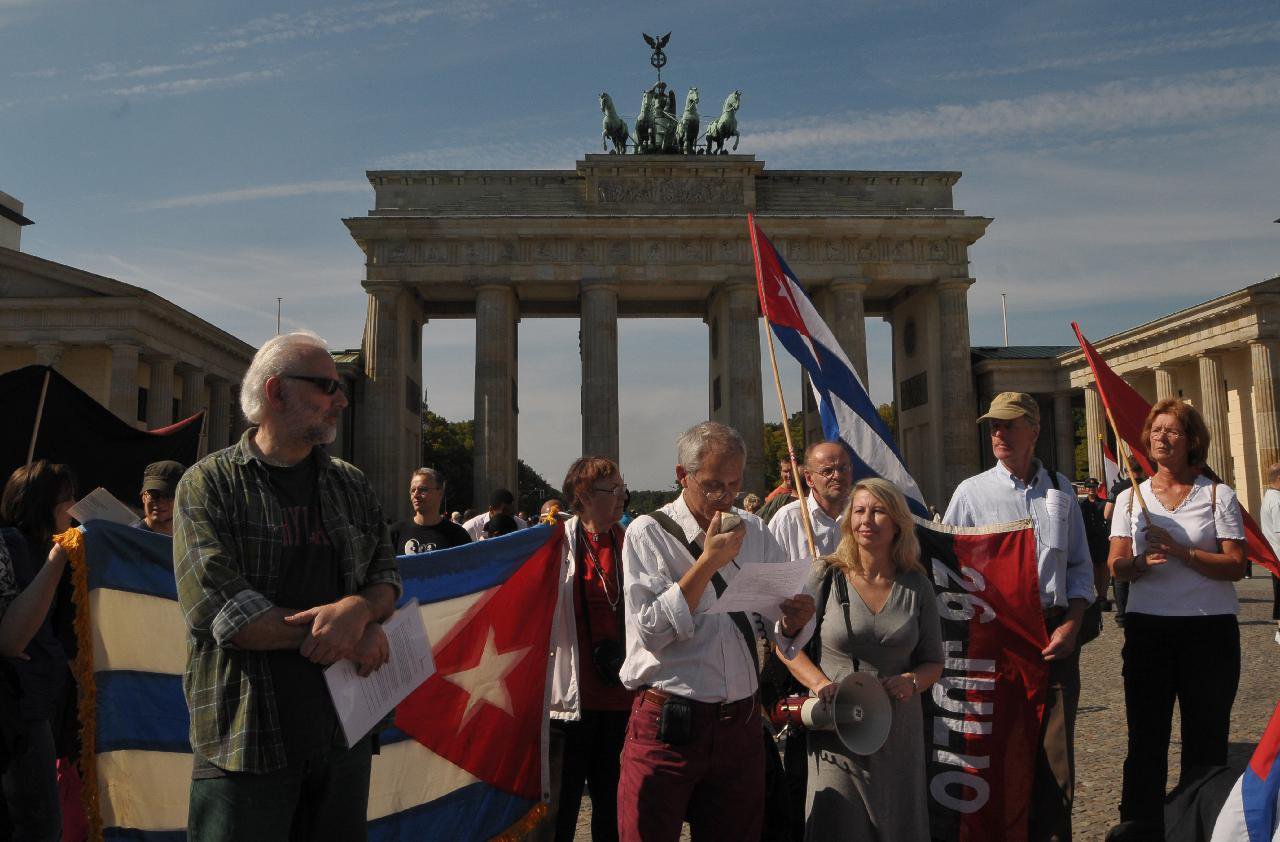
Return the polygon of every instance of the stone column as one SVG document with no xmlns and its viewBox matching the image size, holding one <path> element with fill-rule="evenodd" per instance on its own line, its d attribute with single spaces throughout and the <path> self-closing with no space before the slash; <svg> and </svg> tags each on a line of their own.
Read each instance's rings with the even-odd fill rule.
<svg viewBox="0 0 1280 842">
<path fill-rule="evenodd" d="M 139 346 L 127 343 L 119 343 L 110 345 L 111 355 L 111 369 L 108 408 L 121 419 L 132 425 L 137 423 L 138 393 L 137 372 L 140 350 Z"/>
<path fill-rule="evenodd" d="M 1108 427 L 1103 404 L 1095 385 L 1089 384 L 1085 389 L 1085 411 L 1089 476 L 1105 481 L 1105 469 L 1102 443 L 1102 439 Z M 1121 458 L 1118 453 L 1116 458 Z"/>
<path fill-rule="evenodd" d="M 1057 462 L 1057 470 L 1071 479 L 1075 480 L 1075 434 L 1070 392 L 1058 392 L 1053 395 L 1055 454 Z"/>
<path fill-rule="evenodd" d="M 1209 354 L 1199 354 L 1197 358 L 1199 373 L 1201 397 L 1201 411 L 1210 434 L 1210 443 L 1206 459 L 1209 467 L 1221 477 L 1230 482 L 1233 475 L 1230 463 L 1229 430 L 1227 419 L 1226 398 L 1219 357 Z"/>
<path fill-rule="evenodd" d="M 1177 393 L 1174 385 L 1173 370 L 1167 366 L 1159 365 L 1153 368 L 1155 383 L 1156 401 L 1177 397 Z"/>
<path fill-rule="evenodd" d="M 744 489 L 763 489 L 765 471 L 763 445 L 764 414 L 762 392 L 758 297 L 755 284 L 741 283 L 724 287 L 723 315 L 720 330 L 726 332 L 728 354 L 721 367 L 728 413 L 727 423 L 739 432 L 746 444 L 746 460 L 743 482 Z M 787 407 L 793 412 L 800 407 Z"/>
<path fill-rule="evenodd" d="M 36 353 L 36 365 L 56 367 L 56 368 L 65 350 L 65 346 L 59 342 L 43 342 L 34 344 L 34 349 Z"/>
<path fill-rule="evenodd" d="M 871 281 L 864 279 L 835 280 L 826 287 L 825 293 L 820 298 L 822 305 L 820 312 L 841 347 L 852 363 L 865 388 L 868 383 L 864 297 Z"/>
<path fill-rule="evenodd" d="M 610 282 L 583 281 L 580 303 L 581 402 L 582 424 L 582 454 L 603 456 L 617 462 L 619 458 L 618 357 L 617 313 L 618 309 L 618 285 Z"/>
<path fill-rule="evenodd" d="M 230 411 L 231 399 L 229 382 L 220 378 L 211 378 L 210 383 L 209 413 L 206 429 L 207 452 L 213 452 L 230 445 Z"/>
<path fill-rule="evenodd" d="M 974 280 L 967 278 L 954 278 L 940 281 L 936 284 L 940 333 L 940 376 L 942 441 L 943 487 L 939 500 L 948 500 L 956 486 L 965 478 L 979 471 L 979 458 L 975 428 L 977 414 L 970 355 L 970 339 L 967 308 L 967 290 Z"/>
<path fill-rule="evenodd" d="M 365 393 L 368 407 L 361 442 L 365 454 L 363 467 L 378 498 L 386 511 L 393 511 L 394 502 L 402 498 L 403 470 L 399 460 L 403 439 L 401 419 L 406 400 L 406 387 L 402 362 L 403 354 L 400 339 L 399 308 L 403 291 L 395 285 L 369 287 L 368 311 L 364 339 L 364 352 L 367 381 Z"/>
<path fill-rule="evenodd" d="M 1255 437 L 1258 456 L 1258 467 L 1263 473 L 1274 463 L 1280 460 L 1280 419 L 1277 415 L 1276 353 L 1273 341 L 1255 340 L 1249 343 L 1250 354 Z"/>
<path fill-rule="evenodd" d="M 177 367 L 178 372 L 182 379 L 182 389 L 180 411 L 181 416 L 178 420 L 188 418 L 205 407 L 205 374 L 203 370 L 189 364 L 182 364 Z"/>
<path fill-rule="evenodd" d="M 517 374 L 515 362 L 515 340 L 518 303 L 513 286 L 506 283 L 480 283 L 476 287 L 475 425 L 473 479 L 473 503 L 477 506 L 487 506 L 491 493 L 498 488 L 506 488 L 517 494 L 516 416 L 515 409 Z"/>
<path fill-rule="evenodd" d="M 147 425 L 149 429 L 156 429 L 170 425 L 173 421 L 172 403 L 173 399 L 173 383 L 175 367 L 175 360 L 171 357 L 155 357 L 148 360 L 150 367 L 150 380 L 147 405 Z"/>
</svg>

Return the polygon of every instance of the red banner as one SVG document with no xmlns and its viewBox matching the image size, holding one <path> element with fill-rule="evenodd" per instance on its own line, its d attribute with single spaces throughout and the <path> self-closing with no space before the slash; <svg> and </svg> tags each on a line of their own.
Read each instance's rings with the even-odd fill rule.
<svg viewBox="0 0 1280 842">
<path fill-rule="evenodd" d="M 946 665 L 942 676 L 925 699 L 927 774 L 932 839 L 950 842 L 1026 838 L 1035 759 L 1049 671 L 1041 653 L 1048 641 L 1039 597 L 1035 534 L 1028 521 L 1008 528 L 959 528 L 918 521 L 917 534 L 937 595 Z"/>
</svg>

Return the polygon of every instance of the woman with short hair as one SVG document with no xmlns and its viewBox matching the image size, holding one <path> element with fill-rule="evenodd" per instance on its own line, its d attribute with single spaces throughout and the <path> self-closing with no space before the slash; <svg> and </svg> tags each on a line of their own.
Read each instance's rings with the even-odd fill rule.
<svg viewBox="0 0 1280 842">
<path fill-rule="evenodd" d="M 624 532 L 619 525 L 628 491 L 617 465 L 605 457 L 583 456 L 570 465 L 563 484 L 563 498 L 575 515 L 563 523 L 565 538 L 559 601 L 552 634 L 553 658 L 551 701 L 551 810 L 541 836 L 548 837 L 553 829 L 556 842 L 573 841 L 584 784 L 588 785 L 592 804 L 591 837 L 595 842 L 618 839 L 616 803 L 621 752 L 633 694 L 622 685 L 618 675 L 625 653 L 624 641 L 621 556 Z"/>
<path fill-rule="evenodd" d="M 943 665 L 940 624 L 933 587 L 919 561 L 920 549 L 906 499 L 897 487 L 883 479 L 871 478 L 857 482 L 840 525 L 842 538 L 834 554 L 818 560 L 807 589 L 820 603 L 819 645 L 805 648 L 821 653 L 817 664 L 802 652 L 789 661 L 779 652 L 795 678 L 828 704 L 835 697 L 840 681 L 856 669 L 878 676 L 893 705 L 892 727 L 882 748 L 867 757 L 851 753 L 832 730 L 808 732 L 809 765 L 806 804 L 806 839 L 928 840 L 929 834 L 922 704 L 920 697 L 941 676 Z"/>
<path fill-rule="evenodd" d="M 70 683 L 67 654 L 52 627 L 52 607 L 67 564 L 67 553 L 53 542 L 53 536 L 71 528 L 69 509 L 75 500 L 75 481 L 67 466 L 38 460 L 13 472 L 0 495 L 0 655 L 12 659 L 22 692 L 19 708 L 25 735 L 3 774 L 3 789 L 15 840 L 57 840 L 61 833 L 61 812 L 57 785 L 54 722 Z"/>
<path fill-rule="evenodd" d="M 1232 489 L 1210 478 L 1203 466 L 1211 436 L 1199 412 L 1179 399 L 1165 399 L 1153 405 L 1145 421 L 1140 441 L 1158 470 L 1139 486 L 1141 501 L 1135 500 L 1132 488 L 1124 490 L 1115 501 L 1108 564 L 1114 577 L 1130 583 L 1122 655 L 1129 751 L 1124 762 L 1119 829 L 1163 839 L 1163 811 L 1174 700 L 1181 711 L 1181 768 L 1226 765 L 1231 710 L 1238 686 L 1241 661 L 1235 583 L 1245 572 L 1245 546 L 1240 505 Z"/>
</svg>

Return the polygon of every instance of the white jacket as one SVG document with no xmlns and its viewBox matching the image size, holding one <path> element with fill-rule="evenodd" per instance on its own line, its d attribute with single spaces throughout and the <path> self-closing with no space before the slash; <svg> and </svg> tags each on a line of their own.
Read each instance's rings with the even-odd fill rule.
<svg viewBox="0 0 1280 842">
<path fill-rule="evenodd" d="M 550 703 L 550 718 L 575 721 L 581 718 L 581 700 L 579 686 L 579 675 L 582 661 L 578 645 L 574 592 L 576 569 L 576 541 L 579 519 L 576 515 L 563 523 L 565 537 L 559 590 L 551 634 Z M 621 565 L 620 546 L 614 564 Z"/>
</svg>

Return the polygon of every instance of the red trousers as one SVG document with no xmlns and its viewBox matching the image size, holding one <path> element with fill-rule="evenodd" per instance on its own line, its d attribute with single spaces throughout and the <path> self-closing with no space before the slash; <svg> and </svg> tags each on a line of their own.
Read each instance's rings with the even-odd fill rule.
<svg viewBox="0 0 1280 842">
<path fill-rule="evenodd" d="M 754 697 L 726 706 L 694 702 L 693 738 L 684 745 L 674 746 L 657 739 L 661 708 L 640 694 L 634 700 L 622 753 L 617 805 L 620 842 L 675 842 L 680 836 L 683 821 L 689 821 L 693 841 L 726 840 L 753 842 L 759 839 L 762 831 L 764 789 L 764 765 L 762 727 L 758 703 Z"/>
</svg>

